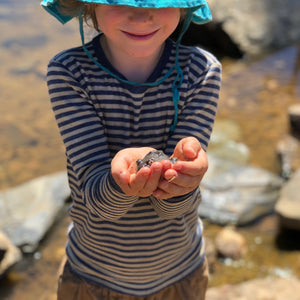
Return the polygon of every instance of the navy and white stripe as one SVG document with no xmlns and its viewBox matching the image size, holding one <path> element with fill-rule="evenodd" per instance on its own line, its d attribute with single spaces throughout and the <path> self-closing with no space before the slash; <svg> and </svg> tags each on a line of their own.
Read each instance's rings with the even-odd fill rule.
<svg viewBox="0 0 300 300">
<path fill-rule="evenodd" d="M 69 235 L 67 254 L 74 272 L 86 279 L 122 293 L 139 296 L 149 295 L 184 278 L 202 264 L 204 257 L 201 223 L 197 214 L 197 208 L 201 200 L 199 189 L 181 197 L 165 200 L 158 200 L 153 197 L 141 198 L 134 196 L 126 196 L 115 183 L 110 172 L 111 159 L 122 148 L 150 146 L 171 155 L 177 142 L 184 137 L 193 136 L 199 140 L 203 148 L 207 147 L 215 117 L 219 92 L 221 68 L 219 62 L 210 54 L 198 48 L 181 46 L 179 60 L 184 76 L 182 84 L 179 89 L 180 95 L 178 106 L 178 122 L 173 135 L 170 131 L 174 115 L 171 86 L 176 74 L 172 75 L 157 87 L 132 86 L 121 82 L 102 70 L 88 59 L 81 47 L 68 50 L 57 55 L 49 63 L 47 79 L 52 106 L 66 149 L 67 165 L 73 201 L 70 211 L 74 226 Z M 158 66 L 150 77 L 148 81 L 159 81 L 175 62 L 175 44 L 168 40 Z M 97 37 L 86 45 L 94 57 L 113 72 L 117 73 L 105 58 Z"/>
</svg>

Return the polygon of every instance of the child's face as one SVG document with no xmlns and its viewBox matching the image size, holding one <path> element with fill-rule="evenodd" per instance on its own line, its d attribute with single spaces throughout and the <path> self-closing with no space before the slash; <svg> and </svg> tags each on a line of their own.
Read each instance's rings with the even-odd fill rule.
<svg viewBox="0 0 300 300">
<path fill-rule="evenodd" d="M 98 24 L 100 29 L 104 34 L 110 49 L 130 56 L 134 58 L 147 58 L 160 52 L 165 40 L 170 36 L 177 26 L 180 19 L 180 8 L 162 8 L 158 9 L 146 8 L 137 8 L 125 6 L 103 5 L 97 5 L 95 11 Z"/>
</svg>

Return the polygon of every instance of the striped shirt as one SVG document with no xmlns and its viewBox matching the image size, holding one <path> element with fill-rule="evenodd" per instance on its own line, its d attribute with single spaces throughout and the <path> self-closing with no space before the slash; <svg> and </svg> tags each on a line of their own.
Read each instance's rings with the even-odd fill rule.
<svg viewBox="0 0 300 300">
<path fill-rule="evenodd" d="M 67 255 L 73 271 L 82 278 L 121 293 L 138 296 L 150 295 L 182 279 L 201 266 L 205 255 L 202 237 L 202 226 L 197 211 L 201 198 L 199 188 L 186 195 L 165 200 L 160 200 L 153 197 L 126 196 L 112 178 L 110 167 L 111 160 L 119 150 L 130 147 L 142 147 L 149 146 L 171 155 L 179 140 L 188 136 L 194 136 L 199 140 L 203 148 L 207 147 L 215 117 L 219 92 L 221 68 L 219 63 L 210 53 L 195 47 L 179 46 L 179 64 L 183 72 L 183 82 L 179 89 L 180 95 L 178 106 L 178 121 L 174 132 L 170 134 L 170 127 L 173 123 L 174 111 L 171 86 L 176 76 L 175 72 L 161 84 L 155 87 L 134 86 L 120 81 L 104 71 L 88 58 L 81 47 L 70 49 L 55 56 L 49 63 L 47 79 L 52 106 L 66 150 L 67 165 L 70 189 L 73 201 L 70 210 L 73 226 L 66 249 Z M 174 42 L 167 40 L 162 56 L 156 68 L 147 81 L 151 82 L 161 79 L 175 63 L 176 46 Z M 97 36 L 85 45 L 93 57 L 112 72 L 125 79 L 106 59 Z"/>
</svg>

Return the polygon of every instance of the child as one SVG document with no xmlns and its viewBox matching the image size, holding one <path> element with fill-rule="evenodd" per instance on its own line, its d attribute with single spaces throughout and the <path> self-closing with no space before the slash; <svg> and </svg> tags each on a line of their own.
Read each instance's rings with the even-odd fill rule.
<svg viewBox="0 0 300 300">
<path fill-rule="evenodd" d="M 64 24 L 74 16 L 79 16 L 82 46 L 62 52 L 49 62 L 47 81 L 53 110 L 66 148 L 67 168 L 73 202 L 69 212 L 73 222 L 66 250 L 68 259 L 59 282 L 58 299 L 96 299 L 199 300 L 204 299 L 208 280 L 208 272 L 202 236 L 202 225 L 197 213 L 197 209 L 201 200 L 199 185 L 208 165 L 205 153 L 215 116 L 220 85 L 220 64 L 210 53 L 195 47 L 180 46 L 180 40 L 191 21 L 204 23 L 210 20 L 210 12 L 205 0 L 43 0 L 42 5 Z M 180 159 L 173 164 L 168 160 L 154 163 L 150 166 L 136 170 L 136 161 L 155 149 L 164 151 L 167 155 Z M 99 34 L 85 45 L 82 20 L 90 20 Z M 176 43 L 168 39 L 183 17 L 182 31 Z"/>
</svg>

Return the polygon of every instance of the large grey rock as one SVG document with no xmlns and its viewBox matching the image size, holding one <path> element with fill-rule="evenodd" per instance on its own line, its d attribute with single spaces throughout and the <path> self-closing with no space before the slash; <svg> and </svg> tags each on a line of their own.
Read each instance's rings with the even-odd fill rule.
<svg viewBox="0 0 300 300">
<path fill-rule="evenodd" d="M 284 46 L 290 45 L 300 40 L 300 0 L 244 0 L 240 1 L 232 0 L 210 0 L 209 4 L 212 10 L 213 18 L 214 22 L 220 23 L 222 28 L 240 48 L 244 52 L 250 54 L 256 54 Z"/>
<path fill-rule="evenodd" d="M 223 160 L 223 162 L 228 161 L 233 161 L 239 164 L 245 165 L 249 162 L 250 158 L 250 152 L 248 148 L 244 143 L 235 142 L 241 138 L 241 129 L 239 125 L 235 122 L 227 119 L 221 120 L 216 120 L 209 144 L 208 153 L 213 155 Z"/>
<path fill-rule="evenodd" d="M 261 216 L 273 211 L 276 202 L 279 196 L 279 191 L 282 185 L 283 181 L 280 177 L 266 170 L 248 165 L 250 157 L 250 152 L 246 145 L 234 141 L 240 138 L 241 132 L 239 127 L 235 122 L 228 120 L 217 120 L 212 135 L 210 144 L 207 152 L 209 167 L 207 172 L 201 183 L 202 197 L 202 202 L 199 207 L 198 211 L 200 216 L 208 219 L 212 222 L 223 225 L 231 224 L 242 225 L 250 222 Z"/>
<path fill-rule="evenodd" d="M 273 211 L 275 204 L 278 199 L 280 189 L 284 181 L 278 176 L 264 169 L 256 167 L 239 165 L 231 161 L 225 160 L 209 155 L 209 173 L 204 178 L 201 183 L 202 197 L 202 201 L 199 207 L 198 212 L 200 216 L 208 219 L 212 222 L 223 225 L 229 224 L 242 225 L 246 224 L 264 215 Z"/>
<path fill-rule="evenodd" d="M 233 285 L 226 285 L 218 287 L 209 288 L 206 295 L 206 300 L 300 300 L 300 281 L 295 278 L 275 278 L 269 277 L 262 279 L 256 279 L 239 284 Z"/>
<path fill-rule="evenodd" d="M 33 252 L 41 239 L 53 223 L 57 214 L 64 204 L 65 200 L 70 194 L 66 171 L 43 176 L 24 183 L 16 187 L 9 189 L 0 192 L 0 227 L 12 242 L 15 245 L 22 248 L 25 252 Z"/>
<path fill-rule="evenodd" d="M 276 204 L 275 209 L 276 213 L 280 216 L 281 225 L 287 228 L 295 229 L 300 230 L 300 169 L 298 169 L 293 175 L 289 181 L 285 184 L 280 193 L 279 201 Z"/>
</svg>

